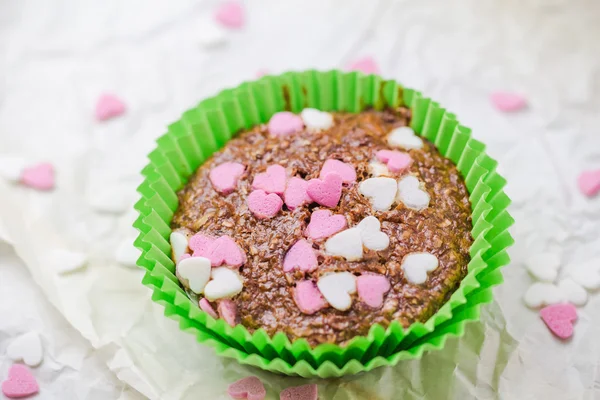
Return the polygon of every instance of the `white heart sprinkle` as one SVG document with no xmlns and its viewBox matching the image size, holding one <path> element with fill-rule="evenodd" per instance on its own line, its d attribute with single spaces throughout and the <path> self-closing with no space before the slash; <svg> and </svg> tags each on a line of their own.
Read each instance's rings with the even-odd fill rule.
<svg viewBox="0 0 600 400">
<path fill-rule="evenodd" d="M 423 140 L 417 136 L 412 128 L 408 127 L 400 127 L 392 130 L 388 135 L 388 144 L 393 147 L 399 147 L 405 149 L 419 149 L 423 147 Z"/>
<path fill-rule="evenodd" d="M 134 248 L 133 241 L 135 239 L 126 239 L 121 243 L 117 249 L 115 256 L 117 262 L 123 266 L 129 267 L 133 268 L 137 266 L 136 263 L 141 254 L 141 251 L 135 247 Z"/>
<path fill-rule="evenodd" d="M 39 365 L 43 359 L 43 351 L 41 339 L 38 333 L 32 331 L 21 335 L 10 343 L 6 350 L 7 356 L 14 361 L 22 361 L 29 366 L 34 367 Z"/>
<path fill-rule="evenodd" d="M 561 291 L 566 299 L 571 303 L 577 306 L 582 306 L 586 304 L 588 299 L 588 295 L 585 289 L 580 285 L 575 282 L 569 278 L 565 278 L 558 283 L 558 287 Z"/>
<path fill-rule="evenodd" d="M 49 262 L 56 271 L 60 274 L 68 274 L 83 269 L 86 265 L 88 261 L 88 257 L 86 253 L 70 251 L 63 249 L 53 249 L 49 258 Z"/>
<path fill-rule="evenodd" d="M 238 272 L 227 267 L 212 268 L 211 279 L 205 287 L 204 290 L 205 297 L 210 301 L 225 298 L 230 298 L 241 292 L 243 288 L 243 280 Z"/>
<path fill-rule="evenodd" d="M 202 294 L 211 276 L 211 263 L 210 259 L 203 257 L 189 257 L 179 262 L 176 267 L 176 270 L 178 277 L 184 286 L 197 294 Z"/>
<path fill-rule="evenodd" d="M 13 156 L 2 156 L 0 159 L 0 177 L 1 177 L 11 182 L 16 182 L 20 181 L 22 172 L 29 164 L 27 160 L 21 157 Z"/>
<path fill-rule="evenodd" d="M 333 126 L 333 117 L 330 113 L 322 111 L 312 108 L 305 108 L 301 113 L 301 117 L 304 123 L 308 130 L 313 131 L 325 130 Z"/>
<path fill-rule="evenodd" d="M 174 259 L 177 263 L 183 254 L 186 254 L 188 251 L 188 236 L 180 232 L 175 231 L 170 234 L 170 241 L 172 249 Z"/>
<path fill-rule="evenodd" d="M 389 245 L 389 236 L 380 230 L 381 226 L 380 222 L 375 216 L 368 216 L 361 221 L 356 227 L 361 231 L 361 237 L 363 245 L 367 248 L 372 250 L 379 251 L 386 249 Z"/>
<path fill-rule="evenodd" d="M 527 306 L 531 308 L 537 308 L 543 306 L 560 303 L 564 301 L 565 297 L 561 290 L 555 285 L 550 283 L 536 282 L 529 287 L 524 296 L 524 301 Z"/>
<path fill-rule="evenodd" d="M 388 211 L 396 199 L 396 194 L 398 186 L 394 179 L 386 177 L 376 177 L 367 179 L 359 184 L 359 193 L 368 198 L 369 198 L 374 209 L 380 211 Z"/>
<path fill-rule="evenodd" d="M 342 256 L 348 261 L 356 261 L 362 259 L 363 253 L 363 247 L 361 234 L 361 230 L 357 228 L 352 228 L 340 232 L 328 239 L 325 243 L 325 249 L 327 254 L 335 256 Z"/>
<path fill-rule="evenodd" d="M 209 18 L 201 18 L 197 24 L 197 37 L 199 42 L 202 47 L 209 48 L 216 47 L 225 43 L 227 39 L 227 34 L 224 28 L 217 24 L 213 19 Z"/>
<path fill-rule="evenodd" d="M 320 277 L 317 283 L 317 286 L 324 297 L 331 306 L 338 310 L 343 311 L 348 310 L 352 304 L 352 294 L 356 293 L 356 276 L 349 272 L 338 272 L 336 273 L 331 273 Z"/>
<path fill-rule="evenodd" d="M 598 259 L 594 259 L 582 264 L 576 266 L 570 276 L 574 281 L 586 289 L 591 290 L 596 290 L 600 288 L 600 258 Z"/>
<path fill-rule="evenodd" d="M 387 167 L 387 165 L 382 163 L 378 161 L 371 161 L 369 164 L 368 169 L 369 173 L 374 177 L 387 176 L 393 176 Z"/>
<path fill-rule="evenodd" d="M 430 196 L 424 189 L 424 185 L 414 176 L 407 176 L 398 181 L 398 201 L 402 202 L 406 207 L 417 210 L 422 210 L 428 207 L 430 200 Z"/>
<path fill-rule="evenodd" d="M 96 211 L 101 213 L 122 214 L 132 207 L 132 200 L 129 195 L 131 191 L 128 189 L 124 189 L 126 185 L 118 185 L 103 191 L 89 191 L 87 196 L 87 202 L 90 207 Z"/>
<path fill-rule="evenodd" d="M 411 253 L 405 256 L 402 262 L 401 268 L 403 269 L 404 275 L 409 282 L 415 284 L 421 284 L 427 281 L 428 273 L 436 269 L 439 264 L 437 257 L 430 253 L 421 252 L 417 253 Z"/>
<path fill-rule="evenodd" d="M 530 257 L 525 261 L 525 265 L 530 274 L 539 281 L 548 282 L 554 282 L 557 278 L 560 265 L 560 259 L 558 255 L 551 253 L 542 253 Z"/>
</svg>

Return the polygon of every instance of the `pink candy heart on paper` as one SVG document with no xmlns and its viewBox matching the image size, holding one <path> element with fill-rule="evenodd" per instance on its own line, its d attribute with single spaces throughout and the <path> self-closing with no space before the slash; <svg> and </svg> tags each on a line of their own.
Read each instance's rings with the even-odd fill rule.
<svg viewBox="0 0 600 400">
<path fill-rule="evenodd" d="M 125 111 L 125 105 L 117 96 L 110 94 L 104 94 L 99 97 L 96 105 L 96 109 L 95 111 L 97 121 L 103 121 L 122 115 Z"/>
<path fill-rule="evenodd" d="M 206 298 L 203 298 L 199 300 L 199 307 L 204 311 L 217 320 L 218 316 L 218 315 L 210 303 Z"/>
<path fill-rule="evenodd" d="M 523 109 L 526 105 L 526 99 L 522 96 L 513 93 L 503 92 L 496 92 L 491 94 L 490 98 L 492 103 L 498 110 L 506 112 L 510 112 L 517 111 Z"/>
<path fill-rule="evenodd" d="M 575 306 L 569 303 L 565 303 L 563 304 L 556 304 L 548 306 L 540 310 L 540 315 L 545 324 L 546 324 L 553 334 L 562 339 L 566 339 L 572 336 L 573 332 L 573 323 L 577 318 L 577 312 Z"/>
<path fill-rule="evenodd" d="M 234 191 L 237 185 L 239 179 L 243 174 L 246 168 L 242 164 L 234 162 L 227 162 L 217 166 L 210 171 L 209 177 L 215 190 L 224 194 L 228 194 Z"/>
<path fill-rule="evenodd" d="M 320 172 L 320 178 L 322 179 L 329 173 L 333 172 L 339 174 L 342 178 L 342 182 L 348 184 L 356 182 L 356 178 L 357 178 L 355 169 L 353 165 L 345 163 L 341 161 L 333 159 L 328 159 L 324 164 Z"/>
<path fill-rule="evenodd" d="M 332 212 L 328 210 L 317 210 L 312 213 L 310 221 L 305 231 L 306 236 L 314 240 L 323 239 L 333 235 L 336 233 L 341 231 L 346 228 L 347 224 L 346 219 L 343 215 L 332 215 Z"/>
<path fill-rule="evenodd" d="M 318 264 L 317 257 L 313 248 L 312 245 L 305 240 L 301 239 L 291 246 L 284 258 L 283 267 L 284 272 L 289 272 L 296 268 L 304 272 L 312 272 L 317 268 Z"/>
<path fill-rule="evenodd" d="M 358 59 L 352 62 L 347 66 L 347 70 L 352 71 L 361 71 L 366 74 L 379 74 L 379 68 L 375 60 L 371 57 L 363 57 L 365 58 Z"/>
<path fill-rule="evenodd" d="M 25 168 L 21 173 L 20 181 L 24 185 L 36 189 L 45 191 L 53 189 L 55 184 L 54 168 L 52 164 L 48 163 L 42 163 Z"/>
<path fill-rule="evenodd" d="M 216 11 L 215 15 L 215 19 L 221 24 L 226 27 L 231 28 L 241 28 L 244 24 L 245 20 L 244 15 L 244 10 L 241 4 L 235 1 L 231 1 L 222 4 Z"/>
<path fill-rule="evenodd" d="M 385 150 L 381 150 L 376 153 L 376 158 L 380 161 L 387 164 L 388 169 L 393 172 L 402 172 L 409 168 L 412 163 L 412 158 L 408 154 L 399 151 Z"/>
<path fill-rule="evenodd" d="M 301 117 L 290 112 L 278 112 L 272 116 L 268 124 L 268 129 L 272 136 L 284 136 L 292 134 L 300 131 L 303 129 L 304 125 L 303 121 Z"/>
<path fill-rule="evenodd" d="M 288 182 L 284 194 L 284 199 L 285 203 L 290 210 L 293 210 L 298 207 L 302 206 L 311 202 L 312 200 L 307 193 L 308 182 L 300 178 L 296 177 L 292 177 Z"/>
<path fill-rule="evenodd" d="M 223 299 L 218 301 L 217 310 L 221 318 L 223 318 L 230 326 L 234 327 L 237 323 L 237 306 L 232 300 L 228 299 Z"/>
<path fill-rule="evenodd" d="M 598 170 L 593 170 L 585 171 L 580 174 L 578 178 L 578 185 L 581 192 L 586 196 L 591 197 L 597 194 L 600 190 L 600 169 Z"/>
<path fill-rule="evenodd" d="M 287 177 L 285 168 L 280 165 L 272 165 L 267 168 L 266 172 L 257 174 L 254 179 L 251 187 L 255 190 L 260 189 L 267 193 L 275 193 L 280 195 L 283 194 L 286 188 L 286 183 Z"/>
<path fill-rule="evenodd" d="M 357 289 L 360 300 L 372 308 L 380 308 L 383 303 L 383 297 L 391 288 L 388 278 L 382 275 L 370 274 L 363 274 L 357 278 Z"/>
<path fill-rule="evenodd" d="M 13 398 L 22 398 L 38 393 L 39 389 L 38 383 L 27 367 L 19 364 L 16 364 L 11 366 L 8 372 L 8 379 L 2 383 L 2 392 L 6 397 Z"/>
<path fill-rule="evenodd" d="M 228 389 L 227 391 L 229 395 L 235 399 L 260 400 L 264 400 L 266 395 L 266 391 L 262 382 L 258 378 L 254 376 L 250 376 L 239 380 L 229 385 Z"/>
<path fill-rule="evenodd" d="M 308 196 L 314 201 L 321 205 L 328 207 L 336 207 L 341 197 L 342 191 L 342 178 L 338 173 L 329 173 L 322 179 L 312 179 L 308 182 L 307 191 Z"/>
<path fill-rule="evenodd" d="M 328 306 L 328 304 L 313 281 L 307 280 L 297 282 L 294 291 L 293 299 L 300 310 L 305 314 L 310 315 Z"/>
<path fill-rule="evenodd" d="M 189 243 L 189 247 L 193 252 L 193 257 L 204 257 L 211 260 L 211 267 L 220 266 L 224 264 L 233 267 L 238 267 L 242 265 L 246 262 L 246 256 L 242 250 L 232 238 L 226 235 L 222 236 L 217 239 L 198 233 L 190 238 Z"/>
<path fill-rule="evenodd" d="M 277 194 L 273 193 L 268 194 L 262 190 L 255 190 L 248 196 L 247 201 L 249 210 L 259 219 L 269 219 L 276 215 L 282 209 L 283 202 Z"/>
<path fill-rule="evenodd" d="M 301 386 L 287 388 L 280 393 L 280 400 L 318 400 L 318 388 L 316 384 L 309 384 Z"/>
</svg>

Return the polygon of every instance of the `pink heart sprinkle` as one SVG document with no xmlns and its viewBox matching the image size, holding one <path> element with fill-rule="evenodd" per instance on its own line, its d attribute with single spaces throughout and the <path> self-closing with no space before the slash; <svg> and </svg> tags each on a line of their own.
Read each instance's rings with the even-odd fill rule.
<svg viewBox="0 0 600 400">
<path fill-rule="evenodd" d="M 189 240 L 188 246 L 193 252 L 193 256 L 198 257 L 200 256 L 208 258 L 208 254 L 210 254 L 212 244 L 213 244 L 216 239 L 210 236 L 205 235 L 200 233 L 193 235 Z"/>
<path fill-rule="evenodd" d="M 246 168 L 242 164 L 234 162 L 227 162 L 217 166 L 210 171 L 209 177 L 215 190 L 224 194 L 228 194 L 234 191 L 237 185 L 239 179 L 243 174 Z"/>
<path fill-rule="evenodd" d="M 267 168 L 266 172 L 257 174 L 254 179 L 251 187 L 255 190 L 261 189 L 267 193 L 275 193 L 280 195 L 284 193 L 286 186 L 287 177 L 285 168 L 280 165 L 272 165 Z"/>
<path fill-rule="evenodd" d="M 38 393 L 39 387 L 35 378 L 29 371 L 27 367 L 19 364 L 16 364 L 11 366 L 8 372 L 8 379 L 2 383 L 2 392 L 6 397 L 13 398 L 22 398 Z"/>
<path fill-rule="evenodd" d="M 300 310 L 305 314 L 310 315 L 328 306 L 328 304 L 321 294 L 314 282 L 310 280 L 298 281 L 294 290 L 293 299 Z"/>
<path fill-rule="evenodd" d="M 260 219 L 269 219 L 276 215 L 282 209 L 283 202 L 277 194 L 273 193 L 268 194 L 262 190 L 254 190 L 247 198 L 248 207 L 255 216 Z"/>
<path fill-rule="evenodd" d="M 526 107 L 527 103 L 525 98 L 517 94 L 505 92 L 496 92 L 491 94 L 490 98 L 492 103 L 498 110 L 506 112 L 511 112 L 520 110 Z"/>
<path fill-rule="evenodd" d="M 315 270 L 318 264 L 317 257 L 313 248 L 312 245 L 305 240 L 302 239 L 298 241 L 289 249 L 284 258 L 283 269 L 286 273 L 296 268 L 304 272 L 311 272 Z"/>
<path fill-rule="evenodd" d="M 305 231 L 305 235 L 313 240 L 317 240 L 329 237 L 345 229 L 347 225 L 346 218 L 342 215 L 337 214 L 333 216 L 331 211 L 327 210 L 317 210 L 312 213 L 310 221 Z"/>
<path fill-rule="evenodd" d="M 292 177 L 288 182 L 284 194 L 284 199 L 285 203 L 290 210 L 293 210 L 298 207 L 302 206 L 311 202 L 312 200 L 307 193 L 308 182 L 300 178 L 296 177 Z"/>
<path fill-rule="evenodd" d="M 217 239 L 198 233 L 190 238 L 189 243 L 189 247 L 193 252 L 193 257 L 205 257 L 211 260 L 211 266 L 220 266 L 224 264 L 233 267 L 238 267 L 242 265 L 246 262 L 246 258 L 245 254 L 242 250 L 232 238 L 226 235 L 222 236 Z"/>
<path fill-rule="evenodd" d="M 116 96 L 111 94 L 104 94 L 99 97 L 96 106 L 95 112 L 97 121 L 103 121 L 122 115 L 125 111 L 126 108 L 124 103 Z"/>
<path fill-rule="evenodd" d="M 360 71 L 366 74 L 378 74 L 380 70 L 375 60 L 371 57 L 363 57 L 365 58 L 358 59 L 352 62 L 348 65 L 346 69 L 350 71 Z"/>
<path fill-rule="evenodd" d="M 377 159 L 382 162 L 387 164 L 389 170 L 393 172 L 402 172 L 406 170 L 412 163 L 412 158 L 406 153 L 401 152 L 397 151 L 385 150 L 381 150 L 376 153 Z"/>
<path fill-rule="evenodd" d="M 250 376 L 239 380 L 229 385 L 228 390 L 228 394 L 235 399 L 260 400 L 264 400 L 266 395 L 266 391 L 262 382 L 258 378 L 254 376 Z"/>
<path fill-rule="evenodd" d="M 355 182 L 357 177 L 355 169 L 353 165 L 345 163 L 341 161 L 333 159 L 328 159 L 324 164 L 320 172 L 320 177 L 321 179 L 329 173 L 338 173 L 342 178 L 343 183 L 349 184 Z"/>
<path fill-rule="evenodd" d="M 191 257 L 191 255 L 187 253 L 185 254 L 184 254 L 179 258 L 179 262 Z"/>
<path fill-rule="evenodd" d="M 245 21 L 244 14 L 244 10 L 241 4 L 234 1 L 224 3 L 216 10 L 215 15 L 215 19 L 224 26 L 230 28 L 239 28 L 243 27 Z"/>
<path fill-rule="evenodd" d="M 563 304 L 556 304 L 548 306 L 540 310 L 540 316 L 553 334 L 562 339 L 566 339 L 572 336 L 573 332 L 573 323 L 577 318 L 577 312 L 575 306 L 569 303 Z"/>
<path fill-rule="evenodd" d="M 585 171 L 580 174 L 578 178 L 578 185 L 581 192 L 586 196 L 591 197 L 597 194 L 600 190 L 600 169 L 598 170 L 593 170 Z"/>
<path fill-rule="evenodd" d="M 321 205 L 328 207 L 336 207 L 341 197 L 342 191 L 342 177 L 337 173 L 333 172 L 328 174 L 322 179 L 312 179 L 308 182 L 307 193 L 311 199 Z"/>
<path fill-rule="evenodd" d="M 40 190 L 50 190 L 54 188 L 55 183 L 54 168 L 52 164 L 48 163 L 41 163 L 24 169 L 21 174 L 20 180 L 23 185 Z"/>
<path fill-rule="evenodd" d="M 380 308 L 383 303 L 383 297 L 391 288 L 388 278 L 382 275 L 370 274 L 363 274 L 357 278 L 357 287 L 358 295 L 362 302 L 373 308 Z"/>
<path fill-rule="evenodd" d="M 268 129 L 272 136 L 284 136 L 292 134 L 300 131 L 303 129 L 304 125 L 302 118 L 290 112 L 278 112 L 272 116 L 268 124 Z"/>
<path fill-rule="evenodd" d="M 212 305 L 210 303 L 206 298 L 202 298 L 199 302 L 199 306 L 203 311 L 207 313 L 212 317 L 216 319 L 218 318 L 218 316 Z"/>
<path fill-rule="evenodd" d="M 237 306 L 232 300 L 228 299 L 223 299 L 218 301 L 217 310 L 221 318 L 223 318 L 230 326 L 234 327 L 237 323 Z"/>
<path fill-rule="evenodd" d="M 318 388 L 316 384 L 309 384 L 301 386 L 287 388 L 280 393 L 280 400 L 318 400 Z"/>
</svg>

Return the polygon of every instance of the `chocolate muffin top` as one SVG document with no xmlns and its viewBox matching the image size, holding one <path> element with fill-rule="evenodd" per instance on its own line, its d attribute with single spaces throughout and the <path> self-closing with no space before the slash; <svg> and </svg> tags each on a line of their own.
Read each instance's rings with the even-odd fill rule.
<svg viewBox="0 0 600 400">
<path fill-rule="evenodd" d="M 241 133 L 202 165 L 178 194 L 179 206 L 172 221 L 172 242 L 178 277 L 189 293 L 198 297 L 200 307 L 215 317 L 221 317 L 232 325 L 241 323 L 250 331 L 262 328 L 268 333 L 284 332 L 291 340 L 305 338 L 312 345 L 327 343 L 342 344 L 357 335 L 366 335 L 373 324 L 389 325 L 395 319 L 406 327 L 417 321 L 424 322 L 437 311 L 457 288 L 466 274 L 472 237 L 471 206 L 464 181 L 454 164 L 439 153 L 432 143 L 415 135 L 409 127 L 410 110 L 402 107 L 381 111 L 368 110 L 357 114 L 322 112 L 306 108 L 300 116 L 285 112 L 276 114 L 269 123 Z"/>
</svg>

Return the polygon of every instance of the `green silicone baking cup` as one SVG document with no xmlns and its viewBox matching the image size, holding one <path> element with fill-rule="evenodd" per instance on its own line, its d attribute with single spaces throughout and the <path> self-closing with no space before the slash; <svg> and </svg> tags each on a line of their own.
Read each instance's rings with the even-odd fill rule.
<svg viewBox="0 0 600 400">
<path fill-rule="evenodd" d="M 213 345 L 218 353 L 271 371 L 306 376 L 339 376 L 397 362 L 411 354 L 410 358 L 418 357 L 424 350 L 442 347 L 447 336 L 463 334 L 465 322 L 478 319 L 480 304 L 491 300 L 491 288 L 503 281 L 498 268 L 508 264 L 509 260 L 506 250 L 513 242 L 508 230 L 513 221 L 506 209 L 510 202 L 503 190 L 506 182 L 496 171 L 496 162 L 484 153 L 485 145 L 471 137 L 470 129 L 460 126 L 455 116 L 414 90 L 404 88 L 393 81 L 357 72 L 326 71 L 305 71 L 265 77 L 224 91 L 184 113 L 180 120 L 169 126 L 168 132 L 157 140 L 157 148 L 149 154 L 150 163 L 141 171 L 145 179 L 138 189 L 142 197 L 135 206 L 140 214 L 134 225 L 141 232 L 134 244 L 143 251 L 137 263 L 147 271 L 142 282 L 153 289 L 153 300 L 165 305 L 167 315 L 180 320 L 181 329 L 197 331 L 198 341 Z M 237 132 L 268 121 L 275 112 L 286 110 L 299 113 L 305 106 L 330 111 L 358 112 L 367 107 L 378 109 L 407 105 L 412 111 L 411 126 L 416 132 L 434 143 L 442 154 L 454 162 L 464 177 L 470 196 L 473 224 L 472 235 L 474 239 L 468 271 L 460 286 L 442 308 L 425 323 L 416 323 L 404 329 L 396 320 L 386 328 L 375 324 L 366 336 L 356 337 L 343 346 L 324 344 L 312 348 L 304 338 L 291 342 L 282 332 L 270 337 L 262 328 L 250 334 L 241 324 L 233 328 L 220 319 L 214 319 L 199 309 L 196 303 L 188 298 L 174 274 L 175 267 L 170 257 L 169 224 L 178 205 L 176 191 L 183 187 L 188 177 L 215 151 L 220 148 Z"/>
</svg>

